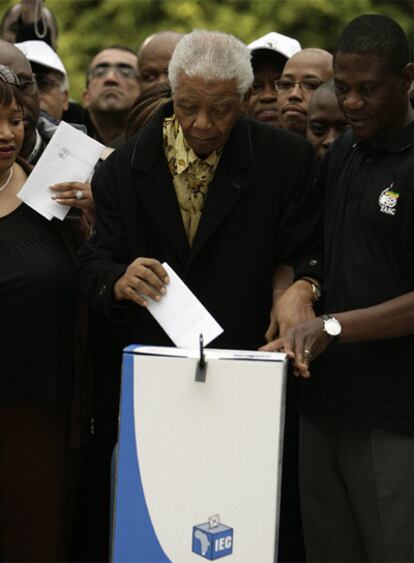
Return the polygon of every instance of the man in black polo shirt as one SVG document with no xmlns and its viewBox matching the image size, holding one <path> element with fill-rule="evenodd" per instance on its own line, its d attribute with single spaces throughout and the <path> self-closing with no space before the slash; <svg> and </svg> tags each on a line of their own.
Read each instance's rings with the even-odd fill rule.
<svg viewBox="0 0 414 563">
<path fill-rule="evenodd" d="M 414 519 L 414 376 L 412 364 L 414 345 L 414 112 L 407 95 L 414 75 L 407 38 L 398 24 L 383 15 L 364 15 L 349 23 L 340 37 L 334 54 L 334 74 L 338 101 L 351 126 L 334 144 L 322 164 L 320 182 L 325 194 L 324 266 L 322 311 L 326 314 L 287 330 L 280 340 L 269 345 L 268 349 L 284 348 L 294 361 L 296 372 L 305 378 L 301 409 L 301 491 L 307 561 L 414 561 L 414 538 L 411 529 Z M 318 276 L 313 260 L 308 260 L 298 275 Z"/>
</svg>

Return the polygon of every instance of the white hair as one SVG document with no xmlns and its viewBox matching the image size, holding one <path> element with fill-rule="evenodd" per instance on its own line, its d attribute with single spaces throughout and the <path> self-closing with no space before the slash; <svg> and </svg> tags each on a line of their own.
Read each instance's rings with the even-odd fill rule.
<svg viewBox="0 0 414 563">
<path fill-rule="evenodd" d="M 172 90 L 175 91 L 181 73 L 191 77 L 198 77 L 207 81 L 212 80 L 227 80 L 236 79 L 238 92 L 242 98 L 251 86 L 253 81 L 253 72 L 251 64 L 251 54 L 248 48 L 238 39 L 232 35 L 214 31 L 195 30 L 185 35 L 178 41 L 169 64 L 168 75 Z"/>
</svg>

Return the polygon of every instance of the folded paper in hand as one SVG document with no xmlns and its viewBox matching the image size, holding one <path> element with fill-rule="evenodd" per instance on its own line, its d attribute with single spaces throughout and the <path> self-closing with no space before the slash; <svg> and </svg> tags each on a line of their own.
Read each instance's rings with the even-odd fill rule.
<svg viewBox="0 0 414 563">
<path fill-rule="evenodd" d="M 62 205 L 51 199 L 53 192 L 49 189 L 52 185 L 64 182 L 85 182 L 90 178 L 96 163 L 105 147 L 85 134 L 64 122 L 60 122 L 53 136 L 24 185 L 18 194 L 19 198 L 43 216 L 50 220 L 54 217 L 63 220 L 71 207 Z"/>
</svg>

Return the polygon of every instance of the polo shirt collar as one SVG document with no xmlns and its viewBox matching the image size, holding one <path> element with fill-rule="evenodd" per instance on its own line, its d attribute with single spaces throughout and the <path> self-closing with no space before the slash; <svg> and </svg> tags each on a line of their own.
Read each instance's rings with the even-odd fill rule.
<svg viewBox="0 0 414 563">
<path fill-rule="evenodd" d="M 383 151 L 398 154 L 414 146 L 414 120 L 406 126 L 385 139 L 380 141 L 365 140 L 357 141 L 357 144 L 364 150 L 368 152 L 377 151 Z"/>
</svg>

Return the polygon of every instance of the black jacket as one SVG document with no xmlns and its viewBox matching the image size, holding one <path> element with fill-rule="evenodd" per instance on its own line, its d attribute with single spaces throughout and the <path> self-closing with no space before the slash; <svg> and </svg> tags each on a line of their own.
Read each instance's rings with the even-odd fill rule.
<svg viewBox="0 0 414 563">
<path fill-rule="evenodd" d="M 146 310 L 128 302 L 121 306 L 113 302 L 113 284 L 136 257 L 149 257 L 168 262 L 222 326 L 225 332 L 210 345 L 216 347 L 254 349 L 263 344 L 272 301 L 272 274 L 277 263 L 295 264 L 306 247 L 317 216 L 319 203 L 311 190 L 309 179 L 313 161 L 313 150 L 308 142 L 293 134 L 240 117 L 235 125 L 227 142 L 209 190 L 199 227 L 191 249 L 188 245 L 175 192 L 162 146 L 162 124 L 164 117 L 172 112 L 172 104 L 166 104 L 146 127 L 111 155 L 95 174 L 92 185 L 97 211 L 97 234 L 81 250 L 80 286 L 91 302 L 110 317 L 129 321 L 130 343 L 169 344 L 168 338 Z"/>
</svg>

